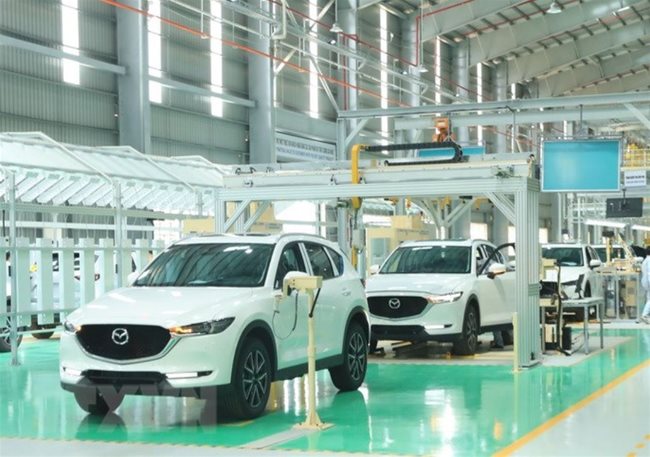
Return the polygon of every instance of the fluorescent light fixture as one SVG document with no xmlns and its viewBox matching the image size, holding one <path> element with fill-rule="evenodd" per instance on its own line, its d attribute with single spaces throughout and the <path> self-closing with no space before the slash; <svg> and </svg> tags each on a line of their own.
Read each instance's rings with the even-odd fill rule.
<svg viewBox="0 0 650 457">
<path fill-rule="evenodd" d="M 330 38 L 329 44 L 331 45 L 335 45 L 337 42 L 336 38 L 332 38 L 331 40 Z"/>
<path fill-rule="evenodd" d="M 585 222 L 586 225 L 598 226 L 607 227 L 620 228 L 624 228 L 627 224 L 621 222 L 602 220 L 587 219 Z"/>
<path fill-rule="evenodd" d="M 630 9 L 630 6 L 626 6 L 624 7 L 623 7 L 617 10 L 618 12 L 622 12 Z"/>
<path fill-rule="evenodd" d="M 547 13 L 552 14 L 558 14 L 562 12 L 563 11 L 561 6 L 555 1 L 553 1 L 547 11 Z"/>
<path fill-rule="evenodd" d="M 343 30 L 337 22 L 334 22 L 331 27 L 330 30 L 331 33 L 342 33 L 343 31 Z"/>
<path fill-rule="evenodd" d="M 642 231 L 650 232 L 650 226 L 640 225 L 636 224 L 631 226 L 631 229 L 635 230 Z"/>
<path fill-rule="evenodd" d="M 419 73 L 427 73 L 428 71 L 428 69 L 422 65 L 418 65 L 420 66 L 416 67 L 416 71 Z"/>
</svg>

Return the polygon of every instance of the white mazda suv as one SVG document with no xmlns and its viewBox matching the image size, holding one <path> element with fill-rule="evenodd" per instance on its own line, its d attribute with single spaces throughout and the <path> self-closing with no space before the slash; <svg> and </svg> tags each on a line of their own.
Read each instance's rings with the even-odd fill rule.
<svg viewBox="0 0 650 457">
<path fill-rule="evenodd" d="M 515 273 L 506 264 L 506 258 L 501 251 L 512 244 L 496 247 L 487 241 L 477 240 L 438 240 L 409 242 L 401 244 L 384 262 L 378 272 L 367 280 L 366 291 L 371 317 L 371 336 L 373 344 L 379 340 L 401 340 L 414 341 L 431 340 L 453 343 L 453 352 L 460 355 L 470 355 L 476 352 L 479 334 L 483 332 L 508 330 L 512 328 L 512 314 L 515 310 L 514 291 Z"/>
<path fill-rule="evenodd" d="M 105 414 L 118 407 L 125 394 L 215 397 L 233 418 L 254 418 L 265 410 L 272 381 L 299 377 L 307 371 L 307 294 L 295 290 L 282 294 L 283 279 L 289 272 L 300 272 L 324 278 L 314 306 L 317 369 L 329 368 L 333 383 L 341 390 L 355 390 L 363 383 L 366 371 L 369 328 L 367 303 L 360 277 L 335 243 L 310 235 L 221 235 L 187 239 L 173 245 L 153 260 L 130 287 L 114 290 L 91 302 L 68 316 L 60 346 L 60 373 L 62 388 L 73 392 L 80 407 L 92 414 Z"/>
</svg>

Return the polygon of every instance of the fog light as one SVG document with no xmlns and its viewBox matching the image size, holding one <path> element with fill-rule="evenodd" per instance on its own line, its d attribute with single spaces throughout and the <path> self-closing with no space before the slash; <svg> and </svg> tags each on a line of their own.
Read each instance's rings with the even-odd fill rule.
<svg viewBox="0 0 650 457">
<path fill-rule="evenodd" d="M 73 376 L 81 376 L 83 371 L 75 369 L 67 367 L 63 367 L 63 370 L 64 372 Z"/>
<path fill-rule="evenodd" d="M 191 378 L 195 378 L 201 376 L 201 372 L 179 372 L 177 373 L 170 373 L 166 375 L 168 379 L 176 379 Z"/>
<path fill-rule="evenodd" d="M 436 330 L 443 329 L 446 327 L 443 325 L 425 325 L 425 330 Z"/>
</svg>

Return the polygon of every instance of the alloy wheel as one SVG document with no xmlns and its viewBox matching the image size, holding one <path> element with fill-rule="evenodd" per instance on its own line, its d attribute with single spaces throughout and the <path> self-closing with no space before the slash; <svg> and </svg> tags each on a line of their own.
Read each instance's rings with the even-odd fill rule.
<svg viewBox="0 0 650 457">
<path fill-rule="evenodd" d="M 472 348 L 476 347 L 477 343 L 478 333 L 478 327 L 475 314 L 472 309 L 467 315 L 466 319 L 465 332 L 467 340 L 467 345 Z"/>
<path fill-rule="evenodd" d="M 349 340 L 348 351 L 347 358 L 348 356 L 348 364 L 350 371 L 350 375 L 354 380 L 358 380 L 363 376 L 366 362 L 366 344 L 361 334 L 356 331 Z"/>
<path fill-rule="evenodd" d="M 245 400 L 251 408 L 257 408 L 265 399 L 269 384 L 269 376 L 267 368 L 267 362 L 264 354 L 258 350 L 254 350 L 249 353 L 246 358 L 244 363 L 242 380 L 244 397 Z"/>
</svg>

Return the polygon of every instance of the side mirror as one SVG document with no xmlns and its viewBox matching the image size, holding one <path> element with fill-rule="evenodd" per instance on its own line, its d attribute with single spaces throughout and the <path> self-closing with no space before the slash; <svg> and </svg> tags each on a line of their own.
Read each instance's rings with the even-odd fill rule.
<svg viewBox="0 0 650 457">
<path fill-rule="evenodd" d="M 378 273 L 380 268 L 380 266 L 376 264 L 372 264 L 369 269 L 369 273 L 370 275 L 374 275 Z"/>
<path fill-rule="evenodd" d="M 600 260 L 596 259 L 591 259 L 589 263 L 589 267 L 593 269 L 594 268 L 600 267 L 602 264 L 602 262 Z"/>
<path fill-rule="evenodd" d="M 634 263 L 639 264 L 641 264 L 642 263 L 644 259 L 641 257 L 634 257 Z"/>
<path fill-rule="evenodd" d="M 487 274 L 488 278 L 493 279 L 497 276 L 506 273 L 507 270 L 505 265 L 500 263 L 494 263 L 488 268 L 488 272 Z"/>
<path fill-rule="evenodd" d="M 293 290 L 289 285 L 291 280 L 296 278 L 309 276 L 307 273 L 298 271 L 289 271 L 285 276 L 283 280 L 283 285 L 282 290 L 284 296 L 290 296 Z"/>
<path fill-rule="evenodd" d="M 136 271 L 131 273 L 127 276 L 127 280 L 128 286 L 132 285 L 136 280 L 138 277 L 140 273 Z"/>
<path fill-rule="evenodd" d="M 512 260 L 507 263 L 507 270 L 510 271 L 514 271 L 516 268 L 516 261 L 514 260 Z"/>
</svg>

